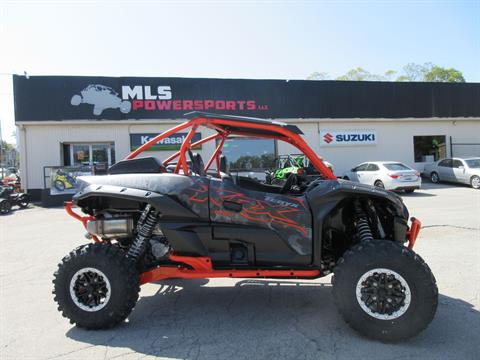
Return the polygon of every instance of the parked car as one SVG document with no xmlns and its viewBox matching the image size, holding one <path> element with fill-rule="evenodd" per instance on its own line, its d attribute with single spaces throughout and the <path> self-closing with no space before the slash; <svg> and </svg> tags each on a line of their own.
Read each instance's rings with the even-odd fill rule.
<svg viewBox="0 0 480 360">
<path fill-rule="evenodd" d="M 425 165 L 423 174 L 427 177 L 434 183 L 438 183 L 442 181 L 461 183 L 467 184 L 476 189 L 480 189 L 480 157 L 473 157 L 469 158 L 447 158 L 434 163 Z"/>
<path fill-rule="evenodd" d="M 368 162 L 362 163 L 352 169 L 343 176 L 344 179 L 365 184 L 373 185 L 388 190 L 403 190 L 408 193 L 412 193 L 415 189 L 420 189 L 421 185 L 421 173 L 413 169 L 402 163 L 393 161 L 380 161 L 378 162 Z"/>
</svg>

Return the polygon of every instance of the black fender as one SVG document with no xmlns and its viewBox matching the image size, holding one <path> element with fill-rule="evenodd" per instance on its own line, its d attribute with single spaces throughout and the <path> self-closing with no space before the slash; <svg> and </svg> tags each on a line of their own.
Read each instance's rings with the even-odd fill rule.
<svg viewBox="0 0 480 360">
<path fill-rule="evenodd" d="M 322 256 L 322 238 L 324 221 L 330 214 L 343 200 L 361 197 L 366 198 L 381 200 L 391 205 L 395 212 L 394 217 L 394 227 L 393 229 L 395 240 L 404 243 L 406 240 L 406 233 L 408 229 L 408 221 L 409 213 L 400 196 L 392 192 L 372 186 L 353 182 L 341 179 L 335 180 L 322 180 L 316 181 L 310 185 L 306 192 L 306 196 L 312 212 L 313 219 L 313 232 L 314 236 L 313 243 L 313 254 L 314 264 L 320 264 Z"/>
</svg>

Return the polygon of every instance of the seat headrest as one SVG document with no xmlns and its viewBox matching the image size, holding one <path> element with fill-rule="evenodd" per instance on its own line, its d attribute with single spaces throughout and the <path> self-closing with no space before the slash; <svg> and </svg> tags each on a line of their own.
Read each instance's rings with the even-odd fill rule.
<svg viewBox="0 0 480 360">
<path fill-rule="evenodd" d="M 223 173 L 228 174 L 230 169 L 229 170 L 229 165 L 226 156 L 222 154 L 219 158 L 219 171 Z"/>
</svg>

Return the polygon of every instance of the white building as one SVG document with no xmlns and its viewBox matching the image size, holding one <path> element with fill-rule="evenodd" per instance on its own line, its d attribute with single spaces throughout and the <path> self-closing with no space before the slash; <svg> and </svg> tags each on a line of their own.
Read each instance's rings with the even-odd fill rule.
<svg viewBox="0 0 480 360">
<path fill-rule="evenodd" d="M 307 81 L 154 78 L 58 77 L 41 76 L 27 78 L 15 75 L 14 82 L 16 124 L 19 130 L 19 143 L 23 186 L 35 198 L 62 200 L 74 191 L 74 180 L 70 182 L 66 174 L 78 171 L 89 171 L 88 165 L 107 166 L 121 159 L 149 138 L 181 122 L 184 113 L 194 110 L 276 119 L 299 126 L 309 144 L 319 155 L 333 164 L 337 175 L 364 161 L 394 160 L 403 162 L 419 170 L 428 162 L 447 156 L 480 156 L 480 84 Z M 237 140 L 229 143 L 223 150 L 233 167 L 258 167 L 258 163 L 242 162 L 238 160 L 241 156 L 259 157 L 263 154 L 267 160 L 279 155 L 298 152 L 289 145 L 271 140 Z M 182 139 L 170 138 L 154 150 L 145 154 L 163 159 L 175 151 Z M 210 142 L 198 150 L 205 159 L 212 153 L 214 144 Z M 55 189 L 55 178 L 64 182 L 63 188 Z M 66 167 L 66 171 L 57 174 L 58 167 Z M 202 132 L 201 137 L 210 135 Z"/>
</svg>

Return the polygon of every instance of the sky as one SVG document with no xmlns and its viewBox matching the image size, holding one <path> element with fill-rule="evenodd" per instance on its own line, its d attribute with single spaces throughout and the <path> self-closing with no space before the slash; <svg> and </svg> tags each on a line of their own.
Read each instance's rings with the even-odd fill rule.
<svg viewBox="0 0 480 360">
<path fill-rule="evenodd" d="M 15 143 L 15 133 L 11 74 L 48 75 L 68 75 L 245 78 L 260 79 L 304 79 L 314 71 L 326 72 L 334 78 L 353 68 L 361 67 L 373 73 L 382 73 L 391 69 L 400 71 L 405 64 L 431 62 L 440 66 L 456 68 L 461 71 L 468 82 L 480 82 L 480 0 L 394 1 L 187 1 L 20 1 L 0 0 L 0 118 L 3 139 Z"/>
</svg>

